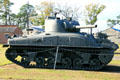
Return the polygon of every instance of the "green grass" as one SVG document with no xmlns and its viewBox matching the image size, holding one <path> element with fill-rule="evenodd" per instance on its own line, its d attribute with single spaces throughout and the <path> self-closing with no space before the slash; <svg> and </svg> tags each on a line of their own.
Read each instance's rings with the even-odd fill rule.
<svg viewBox="0 0 120 80">
<path fill-rule="evenodd" d="M 112 73 L 108 72 L 96 71 L 91 71 L 75 70 L 61 70 L 45 69 L 36 69 L 32 68 L 32 69 L 19 68 L 15 68 L 11 66 L 9 69 L 8 67 L 6 68 L 0 67 L 0 79 L 3 79 L 8 80 L 6 79 L 15 80 L 17 79 L 22 80 L 26 80 L 24 79 L 31 80 L 120 80 L 120 73 Z M 5 50 L 8 48 L 3 48 L 1 44 L 0 46 L 0 65 L 10 64 L 13 62 L 11 62 L 5 58 Z M 116 65 L 120 66 L 120 60 L 114 60 L 109 64 Z"/>
<path fill-rule="evenodd" d="M 120 67 L 120 60 L 113 60 L 108 64 L 115 65 L 119 65 Z"/>
<path fill-rule="evenodd" d="M 100 72 L 96 71 L 87 71 L 77 70 L 79 71 L 71 70 L 57 70 L 41 69 L 0 69 L 0 79 L 18 79 L 22 80 L 23 79 L 38 80 L 118 80 L 120 79 L 120 75 L 118 72 L 118 74 L 116 73 L 102 72 L 98 71 Z"/>
<path fill-rule="evenodd" d="M 120 53 L 120 45 L 118 43 L 119 48 L 113 53 Z M 116 54 L 115 56 L 120 56 L 120 54 Z"/>
<path fill-rule="evenodd" d="M 120 56 L 120 54 L 116 54 L 113 56 Z"/>
<path fill-rule="evenodd" d="M 120 45 L 118 43 L 119 48 L 114 52 L 116 53 L 120 53 Z"/>
<path fill-rule="evenodd" d="M 0 45 L 0 66 L 3 65 L 9 64 L 13 62 L 10 62 L 10 61 L 6 59 L 5 54 L 5 52 L 7 48 L 3 48 L 1 44 Z"/>
</svg>

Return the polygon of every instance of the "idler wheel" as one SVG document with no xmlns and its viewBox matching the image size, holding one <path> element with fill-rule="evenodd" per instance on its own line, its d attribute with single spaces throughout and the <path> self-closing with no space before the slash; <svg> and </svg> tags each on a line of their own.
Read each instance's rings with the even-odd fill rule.
<svg viewBox="0 0 120 80">
<path fill-rule="evenodd" d="M 62 59 L 63 68 L 65 68 L 69 69 L 71 66 L 72 62 L 70 58 L 68 57 L 66 57 Z"/>
<path fill-rule="evenodd" d="M 113 54 L 103 53 L 105 54 L 101 54 L 98 56 L 100 61 L 104 64 L 108 64 L 112 59 L 113 58 Z"/>
</svg>

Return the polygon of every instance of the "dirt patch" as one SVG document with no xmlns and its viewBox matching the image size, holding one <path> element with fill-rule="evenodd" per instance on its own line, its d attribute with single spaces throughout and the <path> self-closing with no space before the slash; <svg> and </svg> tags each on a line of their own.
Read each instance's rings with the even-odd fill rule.
<svg viewBox="0 0 120 80">
<path fill-rule="evenodd" d="M 119 66 L 115 65 L 109 65 L 105 66 L 102 70 L 96 71 L 88 71 L 76 70 L 78 71 L 74 70 L 59 70 L 61 69 L 57 70 L 43 69 L 25 69 L 22 67 L 18 65 L 14 64 L 8 64 L 10 65 L 0 66 L 0 68 L 2 68 L 3 69 L 1 73 L 0 74 L 0 78 L 1 78 L 0 80 L 35 80 L 33 79 L 38 80 L 49 80 L 47 79 L 52 80 L 80 80 L 78 79 L 85 80 L 111 80 L 109 79 L 114 80 L 119 80 L 120 78 L 120 66 L 118 65 Z M 95 79 L 96 78 L 98 79 Z"/>
<path fill-rule="evenodd" d="M 1 80 L 33 80 L 31 79 L 0 79 Z"/>
<path fill-rule="evenodd" d="M 8 65 L 0 66 L 0 68 L 5 69 L 22 69 L 24 68 L 20 66 L 15 64 L 6 64 Z"/>
<path fill-rule="evenodd" d="M 115 56 L 114 55 L 113 60 L 120 60 L 120 56 Z"/>
</svg>

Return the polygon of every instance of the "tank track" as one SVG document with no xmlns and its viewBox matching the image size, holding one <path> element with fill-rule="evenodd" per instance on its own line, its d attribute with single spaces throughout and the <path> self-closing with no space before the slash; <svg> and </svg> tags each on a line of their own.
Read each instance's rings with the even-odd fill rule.
<svg viewBox="0 0 120 80">
<path fill-rule="evenodd" d="M 108 49 L 95 49 L 81 48 L 83 49 L 79 48 L 59 48 L 58 53 L 56 58 L 56 47 L 48 47 L 44 48 L 43 46 L 43 48 L 37 47 L 11 47 L 6 51 L 6 55 L 7 59 L 8 59 L 14 63 L 24 67 L 27 68 L 49 68 L 53 69 L 51 68 L 62 69 L 72 69 L 89 70 L 99 70 L 101 69 L 111 61 L 114 54 L 113 55 L 113 51 L 111 51 Z M 56 61 L 56 65 L 55 63 Z"/>
</svg>

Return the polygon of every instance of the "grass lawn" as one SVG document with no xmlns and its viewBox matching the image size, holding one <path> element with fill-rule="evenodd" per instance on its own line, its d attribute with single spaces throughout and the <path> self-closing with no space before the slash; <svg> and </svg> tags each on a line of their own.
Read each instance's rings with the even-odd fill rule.
<svg viewBox="0 0 120 80">
<path fill-rule="evenodd" d="M 118 44 L 119 48 L 114 52 L 116 53 L 120 53 L 120 44 L 119 46 Z"/>
<path fill-rule="evenodd" d="M 7 48 L 3 48 L 1 44 L 0 45 L 0 66 L 3 65 L 9 64 L 13 62 L 10 62 L 10 61 L 6 59 L 5 54 L 4 54 Z"/>
<path fill-rule="evenodd" d="M 116 54 L 113 56 L 119 56 L 120 58 L 120 54 Z"/>
<path fill-rule="evenodd" d="M 115 65 L 119 65 L 120 67 L 120 60 L 113 60 L 108 64 Z"/>
<path fill-rule="evenodd" d="M 0 67 L 0 80 L 120 80 L 120 70 L 119 72 L 119 73 L 115 72 L 111 72 L 97 71 L 91 71 L 75 70 L 61 70 L 45 69 L 39 69 L 31 68 L 33 69 L 17 68 L 13 68 L 15 67 L 9 68 L 4 68 Z M 10 64 L 13 63 L 9 61 L 5 58 L 4 53 L 6 49 L 4 48 L 2 48 L 1 44 L 0 47 L 0 65 Z M 120 60 L 114 60 L 109 64 L 116 65 L 120 66 Z M 120 67 L 118 68 L 120 69 Z"/>
<path fill-rule="evenodd" d="M 0 79 L 7 79 L 18 80 L 16 79 L 21 80 L 26 80 L 24 79 L 29 80 L 120 80 L 120 73 L 107 72 L 97 71 L 90 71 L 76 70 L 78 71 L 74 70 L 54 70 L 50 69 L 52 70 L 48 69 L 26 69 L 22 68 L 24 69 L 0 69 Z"/>
</svg>

